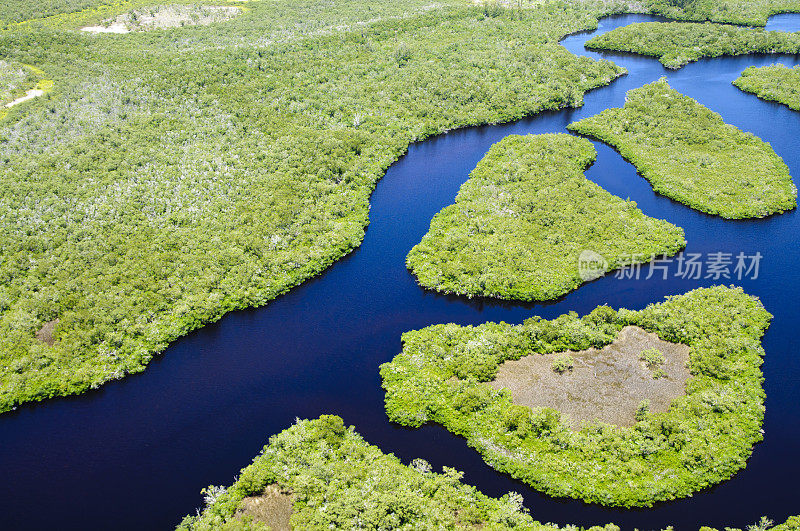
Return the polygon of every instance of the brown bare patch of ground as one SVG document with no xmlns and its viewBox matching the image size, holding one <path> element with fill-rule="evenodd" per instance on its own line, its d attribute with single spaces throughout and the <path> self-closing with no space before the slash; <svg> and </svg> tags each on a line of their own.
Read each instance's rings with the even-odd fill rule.
<svg viewBox="0 0 800 531">
<path fill-rule="evenodd" d="M 56 325 L 59 323 L 59 319 L 56 319 L 49 322 L 45 323 L 39 331 L 35 335 L 36 339 L 50 346 L 54 345 L 55 341 L 53 336 Z"/>
<path fill-rule="evenodd" d="M 114 19 L 109 19 L 97 26 L 89 26 L 81 28 L 82 31 L 93 33 L 127 33 L 131 31 L 141 31 L 179 27 L 194 25 L 207 25 L 233 18 L 241 13 L 241 8 L 233 6 L 183 5 L 162 5 L 154 7 L 138 9 L 118 16 Z"/>
<path fill-rule="evenodd" d="M 273 531 L 291 531 L 290 518 L 293 511 L 293 496 L 285 492 L 276 484 L 267 486 L 262 494 L 258 496 L 247 497 L 242 500 L 237 513 L 238 517 L 246 516 L 250 517 L 255 521 L 265 523 Z"/>
<path fill-rule="evenodd" d="M 620 426 L 631 426 L 635 424 L 635 413 L 642 400 L 649 399 L 651 413 L 665 412 L 674 399 L 685 394 L 685 385 L 690 375 L 687 367 L 690 348 L 685 345 L 663 341 L 656 335 L 634 326 L 628 326 L 623 329 L 613 343 L 603 348 L 567 353 L 574 358 L 574 369 L 558 375 L 552 368 L 553 358 L 560 353 L 544 355 L 536 354 L 502 364 L 490 385 L 496 389 L 509 388 L 514 404 L 532 407 L 549 407 L 563 412 L 563 421 L 575 430 L 584 422 L 597 421 Z M 639 358 L 643 350 L 655 348 L 662 352 L 666 360 L 662 368 L 666 376 L 655 380 L 651 372 Z"/>
</svg>

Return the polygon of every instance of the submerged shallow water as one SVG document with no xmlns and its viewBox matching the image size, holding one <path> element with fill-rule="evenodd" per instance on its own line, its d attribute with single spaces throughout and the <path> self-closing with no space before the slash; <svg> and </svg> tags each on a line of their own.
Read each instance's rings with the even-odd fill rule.
<svg viewBox="0 0 800 531">
<path fill-rule="evenodd" d="M 200 489 L 210 484 L 229 484 L 272 435 L 288 427 L 296 417 L 309 418 L 328 413 L 340 415 L 369 441 L 407 461 L 422 456 L 439 469 L 445 464 L 466 472 L 464 480 L 493 497 L 512 490 L 522 493 L 536 520 L 589 525 L 613 521 L 624 528 L 657 529 L 670 525 L 689 530 L 703 525 L 743 527 L 765 514 L 778 521 L 800 511 L 800 458 L 800 364 L 797 360 L 800 286 L 798 281 L 800 217 L 797 211 L 756 221 L 728 221 L 704 215 L 653 193 L 648 183 L 610 147 L 595 142 L 599 158 L 586 175 L 613 194 L 635 200 L 646 214 L 684 227 L 688 253 L 762 253 L 760 277 L 735 283 L 760 298 L 775 318 L 765 338 L 766 433 L 745 469 L 731 480 L 684 500 L 661 504 L 650 510 L 620 510 L 549 498 L 489 468 L 464 441 L 435 425 L 412 431 L 387 422 L 377 367 L 401 351 L 401 333 L 437 323 L 479 324 L 488 321 L 519 322 L 535 314 L 549 319 L 573 309 L 584 315 L 600 304 L 638 309 L 669 296 L 716 283 L 711 280 L 618 280 L 611 275 L 589 284 L 552 304 L 527 305 L 443 296 L 421 290 L 403 264 L 406 253 L 423 237 L 434 214 L 452 202 L 461 184 L 492 144 L 511 134 L 562 132 L 571 122 L 623 104 L 626 91 L 667 76 L 671 86 L 723 115 L 725 120 L 770 142 L 800 183 L 800 113 L 741 92 L 730 83 L 748 66 L 781 62 L 789 66 L 800 64 L 800 56 L 750 56 L 700 61 L 675 72 L 664 69 L 656 60 L 629 55 L 603 54 L 630 71 L 611 85 L 587 94 L 584 107 L 543 114 L 511 124 L 460 130 L 411 146 L 407 155 L 391 167 L 372 195 L 371 224 L 361 247 L 324 273 L 261 309 L 237 312 L 176 342 L 141 375 L 129 377 L 85 395 L 26 406 L 0 417 L 0 526 L 7 529 L 165 529 L 201 505 Z M 640 15 L 604 18 L 597 32 L 656 18 Z M 570 36 L 562 43 L 573 53 L 598 58 L 582 46 L 595 32 Z M 767 29 L 800 30 L 800 15 L 773 17 Z"/>
</svg>

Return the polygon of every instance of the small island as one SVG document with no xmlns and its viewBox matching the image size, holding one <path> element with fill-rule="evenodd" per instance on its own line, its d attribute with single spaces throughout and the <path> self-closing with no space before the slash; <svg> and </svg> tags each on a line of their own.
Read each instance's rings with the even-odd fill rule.
<svg viewBox="0 0 800 531">
<path fill-rule="evenodd" d="M 510 475 L 551 496 L 568 497 L 610 506 L 649 507 L 657 502 L 682 498 L 728 479 L 744 467 L 754 445 L 760 440 L 764 412 L 761 365 L 764 352 L 760 340 L 772 318 L 759 301 L 737 288 L 717 287 L 696 290 L 637 311 L 602 306 L 582 318 L 571 312 L 549 321 L 534 317 L 519 325 L 488 323 L 478 326 L 438 325 L 403 334 L 403 352 L 380 368 L 390 420 L 414 428 L 432 421 L 465 438 L 493 468 Z M 574 360 L 571 367 L 553 363 L 566 354 Z M 536 397 L 528 387 L 537 385 Z"/>
<path fill-rule="evenodd" d="M 692 99 L 674 90 L 663 79 L 628 92 L 624 107 L 608 109 L 597 115 L 568 125 L 571 131 L 596 138 L 616 148 L 651 184 L 656 192 L 705 213 L 731 219 L 756 218 L 787 211 L 796 207 L 797 190 L 786 165 L 769 144 L 756 137 L 724 122 L 721 116 Z"/>
<path fill-rule="evenodd" d="M 426 461 L 417 458 L 407 467 L 397 458 L 369 444 L 352 428 L 346 428 L 340 417 L 324 415 L 317 420 L 301 420 L 286 430 L 272 437 L 253 463 L 245 468 L 231 487 L 210 486 L 203 490 L 207 507 L 199 515 L 186 517 L 177 530 L 181 531 L 232 530 L 347 529 L 514 529 L 537 531 L 559 531 L 559 526 L 535 522 L 522 505 L 522 496 L 512 492 L 499 499 L 486 496 L 474 488 L 461 482 L 462 473 L 447 467 L 437 474 Z M 593 526 L 590 531 L 620 531 L 616 525 Z"/>
<path fill-rule="evenodd" d="M 754 94 L 764 100 L 781 103 L 796 111 L 800 111 L 800 66 L 790 68 L 780 64 L 764 67 L 751 67 L 745 70 L 739 78 L 732 83 L 743 91 Z"/>
<path fill-rule="evenodd" d="M 582 171 L 595 161 L 596 153 L 590 141 L 564 134 L 508 136 L 493 146 L 461 188 L 454 204 L 445 208 L 433 218 L 429 231 L 407 256 L 407 265 L 424 287 L 447 293 L 529 301 L 539 301 L 555 299 L 575 289 L 584 282 L 637 260 L 645 263 L 654 257 L 675 254 L 686 245 L 683 230 L 665 221 L 647 217 L 633 203 L 612 195 L 585 177 Z M 590 275 L 580 269 L 580 260 L 589 252 L 598 259 L 597 270 Z"/>
<path fill-rule="evenodd" d="M 800 33 L 788 33 L 728 25 L 673 22 L 666 23 L 656 22 L 646 22 L 633 24 L 618 28 L 589 40 L 585 45 L 588 49 L 609 51 L 626 52 L 655 57 L 667 68 L 677 69 L 699 59 L 760 53 L 774 53 L 795 54 L 800 53 Z"/>
<path fill-rule="evenodd" d="M 446 529 L 463 530 L 467 529 L 545 531 L 578 531 L 584 529 L 571 525 L 542 524 L 532 518 L 518 493 L 511 492 L 498 499 L 489 497 L 461 481 L 464 474 L 447 466 L 438 474 L 424 459 L 414 459 L 407 467 L 396 457 L 368 443 L 351 427 L 347 428 L 340 416 L 324 415 L 315 420 L 298 420 L 295 425 L 274 436 L 250 465 L 244 468 L 231 487 L 209 486 L 201 490 L 206 504 L 201 513 L 183 518 L 176 531 L 209 531 L 223 529 L 229 531 L 288 531 L 292 529 Z M 772 522 L 764 517 L 752 530 L 795 531 L 800 528 L 800 517 L 791 517 L 786 523 L 773 527 Z M 615 524 L 594 525 L 585 531 L 621 531 Z M 701 531 L 717 531 L 705 526 Z"/>
</svg>

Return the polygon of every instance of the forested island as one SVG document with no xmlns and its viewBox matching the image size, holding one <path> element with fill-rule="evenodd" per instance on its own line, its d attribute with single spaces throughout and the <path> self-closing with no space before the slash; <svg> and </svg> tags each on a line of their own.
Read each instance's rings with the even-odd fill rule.
<svg viewBox="0 0 800 531">
<path fill-rule="evenodd" d="M 629 92 L 624 108 L 607 109 L 598 115 L 569 125 L 569 130 L 599 139 L 616 148 L 653 185 L 654 191 L 706 213 L 732 219 L 762 217 L 796 208 L 797 189 L 784 162 L 767 143 L 724 122 L 721 116 L 692 99 L 675 91 L 663 80 Z"/>
<path fill-rule="evenodd" d="M 385 454 L 365 441 L 352 427 L 346 427 L 340 417 L 325 415 L 315 420 L 298 420 L 295 425 L 274 436 L 250 465 L 244 468 L 231 487 L 210 486 L 202 490 L 206 504 L 202 511 L 184 518 L 176 531 L 207 531 L 219 529 L 230 531 L 282 531 L 288 529 L 466 529 L 550 531 L 585 531 L 575 525 L 543 524 L 533 519 L 519 494 L 511 492 L 499 499 L 486 496 L 461 481 L 463 474 L 446 466 L 441 473 L 435 472 L 424 459 L 416 459 L 407 466 L 394 456 Z M 767 517 L 749 527 L 749 531 L 795 531 L 800 528 L 800 517 L 794 517 L 776 527 Z M 621 531 L 614 523 L 590 527 L 586 531 Z M 717 531 L 704 526 L 700 531 Z M 741 531 L 728 526 L 727 531 Z M 365 512 L 356 507 L 369 507 Z"/>
<path fill-rule="evenodd" d="M 403 334 L 403 352 L 380 369 L 386 394 L 386 411 L 392 421 L 415 428 L 432 421 L 465 438 L 468 444 L 482 454 L 487 464 L 551 496 L 578 498 L 593 503 L 629 507 L 650 507 L 656 502 L 681 498 L 727 479 L 744 467 L 755 443 L 762 439 L 761 428 L 764 412 L 761 366 L 763 353 L 760 341 L 772 318 L 762 305 L 739 289 L 718 287 L 696 290 L 639 311 L 617 310 L 604 306 L 583 317 L 568 313 L 551 321 L 533 317 L 521 325 L 490 323 L 478 326 L 437 325 Z M 609 346 L 625 326 L 634 326 L 657 335 L 661 340 L 690 347 L 688 369 L 692 376 L 685 386 L 685 394 L 673 400 L 666 411 L 654 413 L 644 403 L 631 427 L 587 420 L 576 430 L 555 407 L 527 407 L 515 403 L 508 389 L 490 385 L 505 361 Z M 579 387 L 562 389 L 580 401 Z M 644 401 L 651 397 L 645 390 L 639 398 Z M 650 345 L 644 344 L 638 350 L 643 355 Z M 602 385 L 597 377 L 590 386 Z"/>
<path fill-rule="evenodd" d="M 618 28 L 587 42 L 586 47 L 591 49 L 621 51 L 656 57 L 668 68 L 676 69 L 703 58 L 743 55 L 757 53 L 784 54 L 800 54 L 800 33 L 788 33 L 726 25 L 711 24 L 647 22 Z"/>
<path fill-rule="evenodd" d="M 742 74 L 734 83 L 737 87 L 746 92 L 754 94 L 764 100 L 781 103 L 796 111 L 800 111 L 800 67 L 789 68 L 778 64 L 773 66 L 759 68 L 751 67 L 745 70 Z"/>
<path fill-rule="evenodd" d="M 674 255 L 685 246 L 684 231 L 668 222 L 647 217 L 632 203 L 610 194 L 584 177 L 583 170 L 595 160 L 596 151 L 588 140 L 562 135 L 510 136 L 493 146 L 461 188 L 455 202 L 433 217 L 429 231 L 407 256 L 407 265 L 423 286 L 448 293 L 527 301 L 555 299 L 610 270 L 629 265 L 634 258 L 644 263 L 654 258 Z M 589 279 L 578 270 L 581 254 L 587 251 L 599 254 L 605 260 Z"/>
<path fill-rule="evenodd" d="M 274 437 L 249 467 L 242 470 L 237 481 L 230 488 L 210 487 L 204 490 L 207 506 L 199 517 L 188 516 L 177 529 L 181 530 L 242 529 L 290 528 L 301 529 L 489 529 L 514 529 L 558 531 L 560 527 L 535 522 L 523 506 L 520 494 L 510 493 L 500 499 L 490 498 L 460 481 L 462 473 L 449 468 L 435 473 L 426 461 L 419 459 L 406 466 L 398 459 L 369 444 L 337 416 L 324 416 L 315 420 L 303 420 Z M 596 527 L 591 531 L 619 531 L 615 525 Z"/>
</svg>

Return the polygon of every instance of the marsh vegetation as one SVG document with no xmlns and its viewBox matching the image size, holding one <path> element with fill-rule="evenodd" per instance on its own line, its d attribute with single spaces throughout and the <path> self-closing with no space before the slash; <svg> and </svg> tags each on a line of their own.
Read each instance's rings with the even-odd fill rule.
<svg viewBox="0 0 800 531">
<path fill-rule="evenodd" d="M 577 352 L 549 354 L 534 354 L 515 360 L 506 361 L 499 366 L 495 378 L 488 383 L 496 390 L 506 389 L 510 392 L 513 403 L 531 408 L 547 407 L 560 411 L 562 422 L 575 429 L 587 424 L 600 422 L 620 426 L 634 426 L 637 408 L 642 400 L 648 400 L 652 413 L 661 413 L 667 411 L 672 401 L 685 393 L 685 385 L 690 375 L 687 367 L 689 359 L 689 346 L 663 341 L 655 335 L 636 327 L 624 327 L 613 342 L 601 348 L 592 348 Z M 650 367 L 640 363 L 642 351 L 667 352 L 666 358 L 662 352 L 657 368 L 664 376 L 654 380 Z"/>
<path fill-rule="evenodd" d="M 241 7 L 232 6 L 191 5 L 174 4 L 170 5 L 159 5 L 154 7 L 136 9 L 109 19 L 104 20 L 97 26 L 85 26 L 80 30 L 92 33 L 126 33 L 132 31 L 142 31 L 198 25 L 206 25 L 231 19 L 241 14 Z"/>
</svg>

